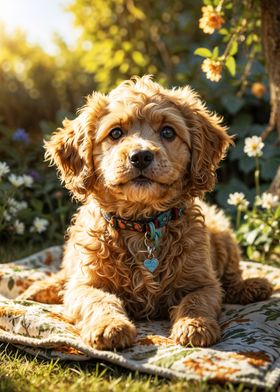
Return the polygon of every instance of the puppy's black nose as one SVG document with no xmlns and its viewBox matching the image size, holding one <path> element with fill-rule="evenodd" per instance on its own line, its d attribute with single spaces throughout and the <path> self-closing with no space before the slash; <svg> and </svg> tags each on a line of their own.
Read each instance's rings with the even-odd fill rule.
<svg viewBox="0 0 280 392">
<path fill-rule="evenodd" d="M 154 158 L 154 157 L 153 153 L 147 150 L 137 150 L 130 153 L 129 158 L 130 161 L 133 166 L 141 170 L 145 169 L 146 168 L 150 165 Z"/>
</svg>

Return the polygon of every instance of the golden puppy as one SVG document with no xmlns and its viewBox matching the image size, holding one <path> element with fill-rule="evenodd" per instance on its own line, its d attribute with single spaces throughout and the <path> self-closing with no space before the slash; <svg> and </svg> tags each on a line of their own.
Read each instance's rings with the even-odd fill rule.
<svg viewBox="0 0 280 392">
<path fill-rule="evenodd" d="M 56 290 L 66 281 L 64 297 L 65 312 L 80 329 L 82 338 L 89 344 L 99 349 L 121 348 L 132 345 L 137 333 L 132 320 L 147 318 L 172 318 L 171 337 L 182 345 L 208 346 L 216 342 L 220 335 L 218 320 L 222 301 L 243 304 L 266 299 L 271 295 L 271 286 L 264 278 L 242 280 L 239 264 L 239 250 L 225 216 L 214 208 L 207 206 L 199 200 L 205 192 L 213 189 L 215 182 L 215 172 L 231 141 L 219 118 L 208 111 L 194 92 L 188 87 L 169 90 L 162 87 L 146 76 L 124 82 L 107 96 L 97 93 L 89 96 L 78 117 L 74 121 L 64 120 L 64 127 L 56 132 L 46 144 L 47 158 L 56 165 L 66 188 L 82 203 L 69 229 L 62 270 L 58 276 Z"/>
</svg>

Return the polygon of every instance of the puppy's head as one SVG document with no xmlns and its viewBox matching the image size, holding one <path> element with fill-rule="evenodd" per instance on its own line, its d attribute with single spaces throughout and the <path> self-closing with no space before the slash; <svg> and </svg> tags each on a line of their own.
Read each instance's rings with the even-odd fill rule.
<svg viewBox="0 0 280 392">
<path fill-rule="evenodd" d="M 63 181 L 76 198 L 84 200 L 93 195 L 101 200 L 106 200 L 111 203 L 123 201 L 164 208 L 177 203 L 180 198 L 190 196 L 200 196 L 205 192 L 213 189 L 215 182 L 215 172 L 231 140 L 217 116 L 208 112 L 195 93 L 188 87 L 170 90 L 165 89 L 146 76 L 124 82 L 108 95 L 94 94 L 88 98 L 87 103 L 74 121 L 64 120 L 64 128 L 58 130 L 46 144 L 46 156 L 57 165 Z"/>
</svg>

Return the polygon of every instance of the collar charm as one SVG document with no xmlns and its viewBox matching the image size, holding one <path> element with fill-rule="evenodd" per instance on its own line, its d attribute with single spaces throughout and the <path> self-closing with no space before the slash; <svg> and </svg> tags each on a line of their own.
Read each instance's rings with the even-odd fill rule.
<svg viewBox="0 0 280 392">
<path fill-rule="evenodd" d="M 160 229 L 157 229 L 154 239 L 151 239 L 151 235 L 147 232 L 145 233 L 145 237 L 144 242 L 147 250 L 145 251 L 148 253 L 148 257 L 144 260 L 144 264 L 145 268 L 149 270 L 150 272 L 154 272 L 158 266 L 159 262 L 157 258 L 154 256 L 154 252 L 156 248 L 158 245 L 161 234 L 161 233 Z"/>
<path fill-rule="evenodd" d="M 144 260 L 144 264 L 145 268 L 149 270 L 149 271 L 153 273 L 157 268 L 159 263 L 158 259 L 154 257 L 150 258 Z"/>
</svg>

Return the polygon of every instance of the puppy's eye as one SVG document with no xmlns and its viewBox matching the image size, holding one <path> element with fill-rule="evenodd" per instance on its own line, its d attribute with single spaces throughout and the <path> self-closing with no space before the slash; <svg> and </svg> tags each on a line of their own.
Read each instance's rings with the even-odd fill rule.
<svg viewBox="0 0 280 392">
<path fill-rule="evenodd" d="M 176 135 L 176 134 L 173 128 L 169 126 L 165 126 L 165 128 L 164 126 L 160 132 L 161 137 L 169 141 L 171 141 L 175 139 Z"/>
<path fill-rule="evenodd" d="M 119 127 L 115 127 L 117 128 L 112 129 L 109 134 L 110 138 L 113 140 L 117 140 L 121 138 L 124 134 L 123 130 Z"/>
</svg>

